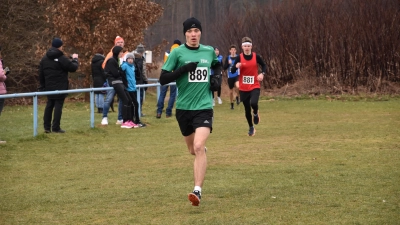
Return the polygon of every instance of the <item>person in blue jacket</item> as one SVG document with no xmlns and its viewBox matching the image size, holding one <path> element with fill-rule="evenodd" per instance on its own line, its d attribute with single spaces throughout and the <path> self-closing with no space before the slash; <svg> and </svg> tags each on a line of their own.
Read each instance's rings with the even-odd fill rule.
<svg viewBox="0 0 400 225">
<path fill-rule="evenodd" d="M 125 72 L 126 76 L 126 89 L 128 96 L 132 102 L 133 107 L 130 120 L 132 121 L 133 128 L 143 127 L 147 126 L 145 124 L 140 121 L 139 110 L 139 104 L 137 100 L 137 94 L 135 72 L 137 69 L 134 64 L 134 54 L 130 53 L 129 52 L 126 56 L 126 61 L 122 62 L 121 69 Z"/>
</svg>

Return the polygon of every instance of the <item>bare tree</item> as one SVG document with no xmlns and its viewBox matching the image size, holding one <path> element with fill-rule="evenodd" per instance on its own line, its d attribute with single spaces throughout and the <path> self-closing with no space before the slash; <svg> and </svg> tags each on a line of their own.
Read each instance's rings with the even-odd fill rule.
<svg viewBox="0 0 400 225">
<path fill-rule="evenodd" d="M 289 83 L 294 84 L 300 81 L 304 84 L 302 88 L 310 93 L 356 93 L 360 91 L 388 93 L 398 93 L 400 89 L 399 84 L 400 80 L 399 67 L 400 38 L 400 2 L 393 0 L 373 0 L 369 1 L 357 0 L 274 0 L 269 4 L 259 5 L 255 8 L 250 8 L 241 1 L 235 1 L 232 5 L 234 9 L 226 14 L 226 18 L 219 29 L 217 42 L 226 47 L 229 43 L 239 42 L 240 37 L 248 36 L 253 39 L 253 50 L 265 58 L 269 68 L 268 75 L 263 83 L 265 88 L 283 87 Z M 242 12 L 248 10 L 246 14 Z"/>
<path fill-rule="evenodd" d="M 0 28 L 0 44 L 2 48 L 2 55 L 4 62 L 3 66 L 9 67 L 11 72 L 6 81 L 7 89 L 9 93 L 37 91 L 37 70 L 41 54 L 41 47 L 45 45 L 50 37 L 46 34 L 46 30 L 52 29 L 50 25 L 46 23 L 44 18 L 45 6 L 40 5 L 37 1 L 25 0 L 6 0 L 0 2 L 0 19 L 1 23 Z M 26 101 L 23 99 L 20 98 L 16 99 L 7 99 L 8 105 L 12 101 Z"/>
</svg>

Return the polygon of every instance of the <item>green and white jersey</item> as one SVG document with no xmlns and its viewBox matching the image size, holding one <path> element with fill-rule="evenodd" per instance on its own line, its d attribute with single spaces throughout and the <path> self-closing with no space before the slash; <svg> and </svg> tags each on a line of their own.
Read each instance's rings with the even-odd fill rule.
<svg viewBox="0 0 400 225">
<path fill-rule="evenodd" d="M 218 63 L 218 59 L 212 47 L 200 44 L 199 48 L 194 50 L 192 49 L 188 49 L 184 44 L 174 49 L 170 54 L 162 69 L 171 72 L 191 62 L 199 62 L 195 72 L 182 74 L 176 81 L 178 91 L 178 95 L 176 105 L 176 109 L 187 110 L 196 110 L 211 109 L 213 108 L 212 101 L 212 94 L 210 90 L 210 67 Z"/>
</svg>

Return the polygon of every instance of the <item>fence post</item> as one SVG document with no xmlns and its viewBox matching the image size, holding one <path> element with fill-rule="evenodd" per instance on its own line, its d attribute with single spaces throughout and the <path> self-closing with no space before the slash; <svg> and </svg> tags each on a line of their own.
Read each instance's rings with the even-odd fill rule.
<svg viewBox="0 0 400 225">
<path fill-rule="evenodd" d="M 157 89 L 157 103 L 158 105 L 158 101 L 160 96 L 161 86 L 160 85 L 156 87 Z"/>
<path fill-rule="evenodd" d="M 38 133 L 38 97 L 39 96 L 35 95 L 33 97 L 33 136 L 36 137 Z"/>
<path fill-rule="evenodd" d="M 94 116 L 94 91 L 92 91 L 94 90 L 90 91 L 90 116 L 91 120 L 90 124 L 91 128 L 94 128 L 94 119 L 95 121 Z"/>
<path fill-rule="evenodd" d="M 141 88 L 139 87 L 137 87 L 137 95 L 138 109 L 139 119 L 141 116 L 141 103 L 140 99 L 141 93 Z"/>
</svg>

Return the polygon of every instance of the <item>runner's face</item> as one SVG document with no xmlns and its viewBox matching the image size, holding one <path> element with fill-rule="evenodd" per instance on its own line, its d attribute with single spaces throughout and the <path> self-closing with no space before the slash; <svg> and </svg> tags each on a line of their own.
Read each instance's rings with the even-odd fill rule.
<svg viewBox="0 0 400 225">
<path fill-rule="evenodd" d="M 243 43 L 242 48 L 245 54 L 250 54 L 251 53 L 252 45 L 250 44 L 244 44 Z"/>
<path fill-rule="evenodd" d="M 185 34 L 186 40 L 186 44 L 191 47 L 198 47 L 200 42 L 201 35 L 201 31 L 197 28 L 192 28 L 188 30 L 187 30 Z"/>
<path fill-rule="evenodd" d="M 228 51 L 230 52 L 231 56 L 235 56 L 236 54 L 236 48 L 232 48 Z"/>
</svg>

